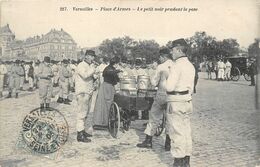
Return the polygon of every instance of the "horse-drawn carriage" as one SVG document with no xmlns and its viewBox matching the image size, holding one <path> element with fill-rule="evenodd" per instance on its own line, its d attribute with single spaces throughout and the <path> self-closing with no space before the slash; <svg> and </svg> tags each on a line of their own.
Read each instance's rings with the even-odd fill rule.
<svg viewBox="0 0 260 167">
<path fill-rule="evenodd" d="M 241 57 L 229 57 L 227 58 L 230 62 L 232 64 L 231 73 L 231 80 L 236 81 L 238 81 L 239 80 L 241 75 L 243 75 L 245 79 L 245 80 L 250 81 L 250 78 L 248 66 L 248 58 L 243 56 L 239 56 Z"/>
<path fill-rule="evenodd" d="M 149 111 L 152 105 L 157 92 L 156 89 L 151 87 L 149 76 L 140 75 L 142 76 L 138 76 L 137 83 L 135 77 L 123 78 L 120 81 L 120 91 L 116 93 L 114 97 L 114 101 L 110 108 L 108 125 L 109 131 L 112 136 L 116 138 L 118 134 L 119 130 L 127 131 L 130 127 L 131 121 L 135 120 L 135 117 L 139 111 L 143 111 L 145 110 Z M 165 124 L 165 120 L 163 117 L 160 126 L 158 126 L 156 134 L 157 136 L 161 134 L 164 128 Z"/>
</svg>

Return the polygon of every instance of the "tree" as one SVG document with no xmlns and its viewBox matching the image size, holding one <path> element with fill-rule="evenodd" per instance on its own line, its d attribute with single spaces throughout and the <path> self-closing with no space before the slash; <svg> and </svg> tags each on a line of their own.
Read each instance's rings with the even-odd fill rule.
<svg viewBox="0 0 260 167">
<path fill-rule="evenodd" d="M 255 57 L 260 56 L 260 48 L 259 47 L 260 39 L 255 39 L 254 43 L 250 44 L 248 48 L 248 51 L 249 57 L 252 57 L 257 58 Z"/>
</svg>

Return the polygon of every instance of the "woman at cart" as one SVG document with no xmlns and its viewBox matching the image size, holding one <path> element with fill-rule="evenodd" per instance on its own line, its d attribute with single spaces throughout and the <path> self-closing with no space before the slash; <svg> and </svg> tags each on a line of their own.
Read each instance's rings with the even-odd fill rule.
<svg viewBox="0 0 260 167">
<path fill-rule="evenodd" d="M 115 92 L 115 88 L 114 87 L 119 81 L 118 72 L 119 74 L 120 70 L 117 70 L 114 66 L 119 63 L 119 58 L 115 57 L 110 60 L 110 64 L 105 68 L 103 72 L 104 81 L 100 86 L 96 102 L 93 115 L 93 128 L 96 129 L 100 129 L 107 128 L 108 124 L 108 116 L 110 107 L 113 101 L 114 96 Z"/>
</svg>

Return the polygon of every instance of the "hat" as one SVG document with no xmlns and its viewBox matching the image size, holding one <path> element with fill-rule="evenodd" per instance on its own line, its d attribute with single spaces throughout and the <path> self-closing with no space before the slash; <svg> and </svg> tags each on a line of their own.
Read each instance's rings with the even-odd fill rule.
<svg viewBox="0 0 260 167">
<path fill-rule="evenodd" d="M 16 64 L 20 63 L 20 60 L 15 60 L 15 63 L 18 63 Z"/>
<path fill-rule="evenodd" d="M 44 62 L 50 63 L 50 57 L 46 56 L 45 58 L 44 56 Z"/>
<path fill-rule="evenodd" d="M 170 54 L 170 49 L 168 48 L 163 48 L 159 50 L 159 54 L 162 55 L 170 55 L 171 53 Z"/>
<path fill-rule="evenodd" d="M 69 60 L 65 59 L 64 58 L 62 62 L 65 64 L 68 64 L 69 62 Z"/>
<path fill-rule="evenodd" d="M 85 55 L 86 56 L 87 55 L 96 56 L 95 53 L 95 51 L 91 50 L 86 50 Z"/>
<path fill-rule="evenodd" d="M 119 57 L 116 56 L 114 57 L 110 60 L 110 64 L 115 64 L 119 63 Z"/>
<path fill-rule="evenodd" d="M 182 46 L 187 47 L 188 45 L 186 41 L 182 38 L 172 41 L 171 48 L 173 48 L 177 46 Z"/>
</svg>

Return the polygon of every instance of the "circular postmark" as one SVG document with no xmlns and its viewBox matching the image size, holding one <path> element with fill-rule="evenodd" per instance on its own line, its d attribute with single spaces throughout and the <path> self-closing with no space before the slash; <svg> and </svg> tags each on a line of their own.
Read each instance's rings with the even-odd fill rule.
<svg viewBox="0 0 260 167">
<path fill-rule="evenodd" d="M 33 151 L 38 153 L 45 154 L 53 153 L 60 149 L 66 142 L 68 138 L 69 132 L 68 128 L 68 124 L 64 116 L 57 109 L 51 108 L 42 110 L 38 108 L 33 110 L 28 114 L 27 114 L 23 121 L 22 126 L 22 135 L 23 139 L 27 146 L 28 147 Z"/>
</svg>

